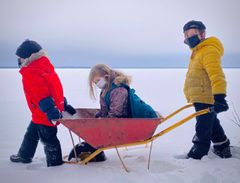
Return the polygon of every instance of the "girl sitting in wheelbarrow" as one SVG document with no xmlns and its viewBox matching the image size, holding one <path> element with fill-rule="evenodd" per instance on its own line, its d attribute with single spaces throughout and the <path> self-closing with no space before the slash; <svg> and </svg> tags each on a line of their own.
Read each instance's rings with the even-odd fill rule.
<svg viewBox="0 0 240 183">
<path fill-rule="evenodd" d="M 95 115 L 96 118 L 133 118 L 131 117 L 138 118 L 156 118 L 161 116 L 156 113 L 149 105 L 144 102 L 135 94 L 135 90 L 129 88 L 130 82 L 130 78 L 121 72 L 114 70 L 103 64 L 98 64 L 93 67 L 90 72 L 89 77 L 90 96 L 94 99 L 96 99 L 96 86 L 101 89 L 100 98 L 100 109 Z M 83 142 L 75 146 L 75 148 L 77 155 L 80 159 L 83 159 L 90 154 L 97 150 L 90 145 L 86 142 Z M 90 161 L 102 161 L 107 160 L 103 151 L 92 160 Z M 70 153 L 68 159 L 69 160 L 75 157 L 74 148 Z"/>
<path fill-rule="evenodd" d="M 130 112 L 128 104 L 128 91 L 123 85 L 129 86 L 130 84 L 130 78 L 122 73 L 118 71 L 114 70 L 103 64 L 98 64 L 100 65 L 96 65 L 91 69 L 89 77 L 90 96 L 93 98 L 96 98 L 94 91 L 94 87 L 96 86 L 101 89 L 100 100 L 100 106 L 101 106 L 99 111 L 96 115 L 96 117 L 100 117 L 105 118 L 103 117 L 114 118 L 114 117 L 123 118 L 130 117 Z M 116 86 L 121 86 L 122 84 L 122 87 L 118 87 Z"/>
</svg>

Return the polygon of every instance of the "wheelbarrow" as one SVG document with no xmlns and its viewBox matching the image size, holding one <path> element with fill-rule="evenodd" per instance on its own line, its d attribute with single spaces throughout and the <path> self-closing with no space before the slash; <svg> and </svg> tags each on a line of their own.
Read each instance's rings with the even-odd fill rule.
<svg viewBox="0 0 240 183">
<path fill-rule="evenodd" d="M 195 117 L 212 112 L 212 109 L 208 108 L 194 113 L 177 122 L 154 135 L 155 131 L 159 124 L 161 124 L 174 116 L 185 109 L 189 108 L 193 106 L 193 104 L 189 104 L 180 108 L 164 118 L 95 118 L 95 115 L 98 109 L 82 108 L 76 109 L 77 113 L 72 117 L 60 119 L 59 122 L 69 129 L 69 130 L 74 147 L 74 144 L 72 136 L 71 131 L 79 137 L 83 139 L 97 150 L 84 159 L 80 161 L 74 162 L 64 161 L 67 163 L 71 163 L 86 164 L 92 159 L 100 153 L 105 150 L 116 149 L 119 158 L 125 170 L 128 172 L 127 168 L 119 154 L 118 148 L 125 147 L 140 145 L 146 145 L 151 142 L 149 157 L 148 162 L 148 170 L 150 166 L 150 160 L 152 148 L 153 141 Z"/>
</svg>

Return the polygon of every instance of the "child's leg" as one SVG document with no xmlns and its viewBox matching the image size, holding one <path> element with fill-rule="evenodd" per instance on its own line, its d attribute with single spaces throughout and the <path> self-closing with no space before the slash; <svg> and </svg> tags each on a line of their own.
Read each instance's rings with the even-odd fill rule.
<svg viewBox="0 0 240 183">
<path fill-rule="evenodd" d="M 210 147 L 212 132 L 214 121 L 216 114 L 214 113 L 210 113 L 196 117 L 197 121 L 195 128 L 196 131 L 195 136 L 194 136 L 192 141 L 194 144 L 188 155 L 190 157 L 196 159 L 200 159 L 205 155 L 207 155 Z M 202 110 L 212 106 L 213 105 L 199 103 L 195 103 L 194 106 L 196 111 Z"/>
<path fill-rule="evenodd" d="M 212 140 L 214 149 L 214 153 L 223 158 L 228 158 L 232 156 L 231 154 L 230 147 L 230 142 L 225 133 L 221 125 L 219 119 L 218 121 L 217 115 L 214 121 L 214 124 L 212 134 Z"/>
<path fill-rule="evenodd" d="M 33 157 L 35 153 L 38 143 L 39 140 L 38 131 L 37 125 L 32 122 L 30 122 L 30 123 L 25 134 L 23 141 L 18 152 L 18 156 L 24 159 L 28 160 L 32 160 Z"/>
<path fill-rule="evenodd" d="M 218 118 L 217 119 L 217 115 L 214 121 L 213 129 L 212 134 L 212 141 L 213 143 L 217 143 L 219 144 L 223 142 L 228 140 L 222 127 Z"/>
<path fill-rule="evenodd" d="M 39 125 L 39 133 L 40 139 L 44 145 L 44 149 L 46 156 L 47 166 L 55 166 L 60 165 L 63 163 L 62 159 L 62 155 L 60 143 L 56 135 L 57 135 L 57 127 L 50 127 L 42 125 Z"/>
</svg>

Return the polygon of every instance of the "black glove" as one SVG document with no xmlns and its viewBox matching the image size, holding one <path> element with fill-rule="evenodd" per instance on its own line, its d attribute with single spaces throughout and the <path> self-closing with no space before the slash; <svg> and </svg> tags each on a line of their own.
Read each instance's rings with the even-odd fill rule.
<svg viewBox="0 0 240 183">
<path fill-rule="evenodd" d="M 225 99 L 226 95 L 224 94 L 218 94 L 214 95 L 214 101 L 215 99 L 214 108 L 215 112 L 218 113 L 226 111 L 230 108 L 229 107 L 226 100 Z"/>
<path fill-rule="evenodd" d="M 62 118 L 62 115 L 60 111 L 56 108 L 53 100 L 52 97 L 48 97 L 43 99 L 39 102 L 39 107 L 42 112 L 46 113 L 47 116 L 49 121 L 53 123 L 53 121 L 58 119 Z"/>
<path fill-rule="evenodd" d="M 62 115 L 60 111 L 56 108 L 53 108 L 49 110 L 46 114 L 48 118 L 48 120 L 52 122 L 53 124 L 54 122 L 55 121 L 62 118 Z"/>
<path fill-rule="evenodd" d="M 73 115 L 77 112 L 76 111 L 72 106 L 68 104 L 67 100 L 64 96 L 64 110 L 72 115 Z"/>
</svg>

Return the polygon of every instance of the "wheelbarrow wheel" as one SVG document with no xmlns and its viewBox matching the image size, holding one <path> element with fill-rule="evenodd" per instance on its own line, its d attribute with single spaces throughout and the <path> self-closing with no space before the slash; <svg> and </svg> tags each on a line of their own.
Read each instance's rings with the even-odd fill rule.
<svg viewBox="0 0 240 183">
<path fill-rule="evenodd" d="M 68 156 L 68 161 L 69 161 L 73 158 L 75 158 L 74 148 L 75 148 L 77 156 L 77 159 L 78 157 L 81 161 L 83 160 L 89 156 L 97 150 L 86 142 L 81 142 L 83 143 L 80 143 L 76 145 L 75 146 L 70 152 Z M 98 162 L 105 161 L 106 159 L 105 153 L 102 150 L 102 152 L 97 155 L 97 156 L 90 160 L 90 162 Z"/>
</svg>

